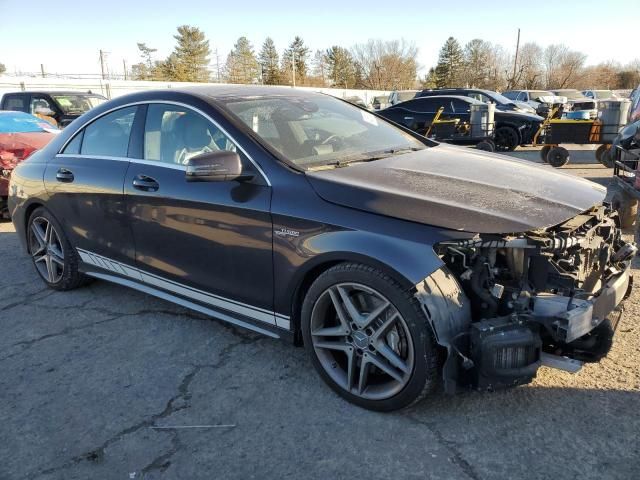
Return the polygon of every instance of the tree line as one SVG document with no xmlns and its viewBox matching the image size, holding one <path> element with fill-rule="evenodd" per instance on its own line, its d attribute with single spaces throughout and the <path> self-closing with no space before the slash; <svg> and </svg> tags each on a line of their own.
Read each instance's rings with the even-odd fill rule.
<svg viewBox="0 0 640 480">
<path fill-rule="evenodd" d="M 463 46 L 453 37 L 448 37 L 440 51 L 438 61 L 422 78 L 418 78 L 417 47 L 402 40 L 389 41 L 373 40 L 347 48 L 335 44 L 324 50 L 312 51 L 300 36 L 295 36 L 285 50 L 279 52 L 273 40 L 268 36 L 258 50 L 245 36 L 239 37 L 222 63 L 217 58 L 215 72 L 210 71 L 212 49 L 204 33 L 196 27 L 184 25 L 177 28 L 175 49 L 163 61 L 155 58 L 156 50 L 145 43 L 138 43 L 141 61 L 133 66 L 131 75 L 133 79 L 196 82 L 220 81 L 242 84 L 290 85 L 384 90 L 447 87 L 474 87 L 502 91 L 507 89 L 594 88 L 626 89 L 636 87 L 640 82 L 640 59 L 624 66 L 612 61 L 590 66 L 585 65 L 586 55 L 560 44 L 553 44 L 543 48 L 535 42 L 524 43 L 518 50 L 517 55 L 496 44 L 480 39 L 473 39 Z"/>
<path fill-rule="evenodd" d="M 507 52 L 503 47 L 481 39 L 473 39 L 463 46 L 453 37 L 449 37 L 440 50 L 438 62 L 421 81 L 425 88 L 470 86 L 500 91 L 511 89 L 556 89 L 569 88 L 588 89 L 592 88 L 623 89 L 635 88 L 640 82 L 640 58 L 624 66 L 612 61 L 590 66 L 585 66 L 587 56 L 581 52 L 572 50 L 562 44 L 551 44 L 544 48 L 534 42 L 525 43 L 515 52 Z"/>
<path fill-rule="evenodd" d="M 273 40 L 267 36 L 258 51 L 244 35 L 238 39 L 222 64 L 218 64 L 213 74 L 209 68 L 212 53 L 209 43 L 202 31 L 196 27 L 184 25 L 177 28 L 175 48 L 165 60 L 154 59 L 157 50 L 144 43 L 137 44 L 141 60 L 131 68 L 131 78 L 139 80 L 156 80 L 194 82 L 223 81 L 230 83 L 251 84 L 312 86 L 389 90 L 415 88 L 418 68 L 416 47 L 403 41 L 391 41 L 371 40 L 365 43 L 356 45 L 350 49 L 335 45 L 325 50 L 311 50 L 300 36 L 296 36 L 284 51 L 279 52 Z"/>
</svg>

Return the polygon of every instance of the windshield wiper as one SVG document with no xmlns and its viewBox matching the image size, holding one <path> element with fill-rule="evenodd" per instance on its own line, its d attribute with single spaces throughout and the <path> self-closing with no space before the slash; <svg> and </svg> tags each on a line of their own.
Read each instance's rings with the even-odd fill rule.
<svg viewBox="0 0 640 480">
<path fill-rule="evenodd" d="M 348 158 L 339 159 L 319 165 L 310 168 L 314 169 L 331 167 L 340 168 L 345 167 L 351 164 L 355 163 L 368 162 L 390 157 L 398 154 L 415 151 L 419 151 L 423 149 L 419 147 L 397 147 L 399 148 L 394 148 L 377 151 L 369 152 L 352 156 L 352 158 Z"/>
</svg>

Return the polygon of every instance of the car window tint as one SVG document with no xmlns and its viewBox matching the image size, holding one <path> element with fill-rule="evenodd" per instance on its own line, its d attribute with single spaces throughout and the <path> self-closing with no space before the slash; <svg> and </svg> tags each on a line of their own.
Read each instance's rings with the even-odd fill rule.
<svg viewBox="0 0 640 480">
<path fill-rule="evenodd" d="M 453 106 L 454 108 L 456 113 L 466 113 L 470 112 L 471 104 L 462 100 L 457 99 L 453 99 Z"/>
<path fill-rule="evenodd" d="M 61 153 L 68 154 L 79 154 L 81 148 L 84 131 L 82 131 L 74 137 L 67 145 Z"/>
<path fill-rule="evenodd" d="M 26 111 L 25 99 L 22 97 L 18 97 L 12 96 L 14 97 L 7 96 L 4 107 L 5 110 L 18 111 Z"/>
<path fill-rule="evenodd" d="M 129 139 L 137 107 L 126 107 L 103 116 L 93 122 L 85 128 L 81 151 L 82 155 L 94 155 L 118 157 L 127 157 Z"/>
<path fill-rule="evenodd" d="M 144 146 L 144 159 L 173 164 L 186 164 L 189 159 L 199 154 L 222 150 L 236 151 L 236 145 L 212 123 L 201 115 L 189 109 L 169 104 L 152 104 L 148 107 L 145 125 Z"/>
<path fill-rule="evenodd" d="M 518 92 L 503 92 L 502 95 L 507 98 L 511 100 L 515 100 L 517 98 Z"/>
</svg>

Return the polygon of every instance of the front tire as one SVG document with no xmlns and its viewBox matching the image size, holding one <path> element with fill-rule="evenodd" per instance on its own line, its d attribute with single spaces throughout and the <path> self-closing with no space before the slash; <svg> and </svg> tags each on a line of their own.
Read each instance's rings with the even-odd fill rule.
<svg viewBox="0 0 640 480">
<path fill-rule="evenodd" d="M 435 389 L 439 378 L 438 353 L 431 329 L 416 299 L 386 274 L 374 268 L 354 263 L 344 263 L 331 268 L 318 277 L 308 291 L 302 306 L 301 325 L 305 347 L 314 366 L 324 381 L 336 392 L 348 401 L 365 408 L 378 411 L 392 411 L 411 405 Z"/>
<path fill-rule="evenodd" d="M 75 289 L 88 281 L 87 277 L 78 271 L 79 258 L 75 250 L 69 242 L 60 224 L 50 212 L 43 207 L 37 207 L 29 218 L 27 231 L 28 249 L 37 272 L 49 288 L 62 291 Z"/>
<path fill-rule="evenodd" d="M 520 144 L 518 132 L 514 128 L 507 126 L 501 126 L 496 129 L 495 134 L 495 139 L 496 151 L 503 152 L 509 151 L 513 151 Z"/>
</svg>

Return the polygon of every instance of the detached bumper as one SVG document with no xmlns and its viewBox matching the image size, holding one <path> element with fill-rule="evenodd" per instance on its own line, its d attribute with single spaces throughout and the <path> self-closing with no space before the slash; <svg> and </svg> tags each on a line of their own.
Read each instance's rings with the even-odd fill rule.
<svg viewBox="0 0 640 480">
<path fill-rule="evenodd" d="M 547 296 L 539 296 L 534 299 L 534 315 L 543 317 L 541 323 L 545 323 L 553 329 L 557 340 L 566 343 L 570 343 L 590 332 L 605 320 L 629 294 L 632 282 L 629 267 L 609 280 L 600 291 L 598 295 L 588 300 L 573 299 L 569 300 L 565 297 Z"/>
</svg>

